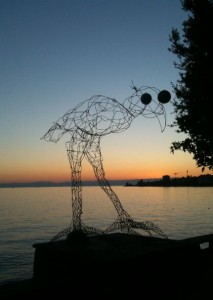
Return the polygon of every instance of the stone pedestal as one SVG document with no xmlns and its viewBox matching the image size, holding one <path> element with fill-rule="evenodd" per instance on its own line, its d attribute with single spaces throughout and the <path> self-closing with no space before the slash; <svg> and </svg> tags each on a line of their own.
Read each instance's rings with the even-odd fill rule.
<svg viewBox="0 0 213 300">
<path fill-rule="evenodd" d="M 35 244 L 34 279 L 41 282 L 51 283 L 53 289 L 57 286 L 63 285 L 63 289 L 71 289 L 73 293 L 85 295 L 93 289 L 96 294 L 105 293 L 113 293 L 121 295 L 138 295 L 141 291 L 146 292 L 153 296 L 176 290 L 180 292 L 184 290 L 190 294 L 192 290 L 196 293 L 196 288 L 205 289 L 210 283 L 210 275 L 213 265 L 213 256 L 212 249 L 213 235 L 206 236 L 183 240 L 180 241 L 115 233 L 115 234 L 102 235 L 90 237 L 86 243 L 59 241 L 39 244 Z M 205 242 L 210 246 L 203 250 L 201 246 Z"/>
</svg>

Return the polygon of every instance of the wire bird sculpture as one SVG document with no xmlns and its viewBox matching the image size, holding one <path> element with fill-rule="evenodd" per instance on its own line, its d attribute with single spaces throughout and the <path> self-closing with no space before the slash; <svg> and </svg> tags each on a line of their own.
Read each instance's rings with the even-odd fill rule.
<svg viewBox="0 0 213 300">
<path fill-rule="evenodd" d="M 166 116 L 163 104 L 169 102 L 171 98 L 170 94 L 167 90 L 160 91 L 156 88 L 143 86 L 139 88 L 132 86 L 134 93 L 123 101 L 123 103 L 119 103 L 116 99 L 100 95 L 95 95 L 81 103 L 74 108 L 68 111 L 57 121 L 53 125 L 42 138 L 47 141 L 51 141 L 57 143 L 64 134 L 68 134 L 70 138 L 66 145 L 71 171 L 72 189 L 72 213 L 73 213 L 71 225 L 57 234 L 52 240 L 55 240 L 64 236 L 68 236 L 71 232 L 78 231 L 84 232 L 87 235 L 92 235 L 112 232 L 119 229 L 122 233 L 140 234 L 133 229 L 141 229 L 147 232 L 152 236 L 153 232 L 162 237 L 167 238 L 161 229 L 150 221 L 140 222 L 133 220 L 123 207 L 118 197 L 111 187 L 109 181 L 106 179 L 104 170 L 100 144 L 102 138 L 109 134 L 122 132 L 129 128 L 133 120 L 137 117 L 141 115 L 147 118 L 157 118 L 161 127 L 161 131 L 165 130 L 166 122 Z M 82 186 L 81 179 L 82 161 L 85 157 L 93 168 L 97 180 L 101 188 L 111 200 L 118 214 L 117 219 L 105 231 L 95 228 L 87 226 L 81 221 L 82 209 Z M 153 99 L 152 94 L 157 95 L 157 101 Z M 162 126 L 160 118 L 163 115 L 163 124 Z"/>
</svg>

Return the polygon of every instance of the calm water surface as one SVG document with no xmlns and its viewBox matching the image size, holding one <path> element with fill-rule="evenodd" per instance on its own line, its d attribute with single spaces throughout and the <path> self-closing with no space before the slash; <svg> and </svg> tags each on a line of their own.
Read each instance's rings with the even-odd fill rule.
<svg viewBox="0 0 213 300">
<path fill-rule="evenodd" d="M 71 220 L 71 193 L 70 188 L 26 188 L 0 189 L 0 284 L 8 282 L 32 277 L 32 273 L 34 250 L 32 246 L 34 243 L 47 242 L 56 234 L 70 224 Z M 213 187 L 120 187 L 112 187 L 119 197 L 125 209 L 135 220 L 142 221 L 151 221 L 160 227 L 169 238 L 174 239 L 181 239 L 194 236 L 213 233 Z M 116 212 L 111 202 L 99 187 L 84 187 L 83 192 L 83 221 L 88 225 L 104 229 L 108 227 L 116 218 Z"/>
</svg>

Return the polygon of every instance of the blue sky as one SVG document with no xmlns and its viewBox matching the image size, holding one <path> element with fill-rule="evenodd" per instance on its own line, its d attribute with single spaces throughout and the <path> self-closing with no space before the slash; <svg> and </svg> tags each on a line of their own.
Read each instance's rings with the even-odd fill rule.
<svg viewBox="0 0 213 300">
<path fill-rule="evenodd" d="M 40 139 L 50 126 L 69 109 L 86 99 L 95 94 L 101 94 L 115 98 L 120 101 L 132 94 L 131 81 L 137 86 L 146 85 L 168 90 L 172 92 L 171 82 L 175 82 L 178 78 L 178 71 L 173 67 L 173 62 L 176 58 L 167 50 L 170 45 L 169 38 L 172 26 L 181 30 L 183 20 L 187 18 L 187 14 L 183 11 L 179 0 L 62 0 L 0 0 L 0 138 L 1 142 L 0 181 L 15 181 L 41 179 L 53 179 L 58 180 L 67 178 L 69 172 L 64 143 L 56 144 L 46 143 Z M 179 138 L 173 129 L 169 128 L 162 134 L 156 121 L 138 119 L 129 132 L 115 137 L 108 137 L 103 143 L 103 151 L 106 155 L 106 163 L 112 179 L 114 173 L 122 172 L 122 161 L 118 159 L 123 154 L 133 169 L 129 170 L 131 174 L 140 172 L 141 176 L 148 176 L 148 170 L 153 168 L 152 163 L 153 156 L 162 159 L 162 167 L 167 162 L 174 165 L 170 171 L 162 168 L 162 172 L 184 172 L 187 167 L 192 173 L 197 171 L 195 163 L 187 153 L 178 153 L 174 156 L 170 154 L 169 148 L 172 141 Z M 167 104 L 167 123 L 171 123 L 173 119 L 171 104 Z M 111 163 L 113 156 L 117 157 L 117 163 Z M 148 153 L 152 153 L 152 159 L 148 160 Z M 143 173 L 143 165 L 146 165 L 146 173 Z M 134 152 L 133 158 L 128 154 Z"/>
</svg>

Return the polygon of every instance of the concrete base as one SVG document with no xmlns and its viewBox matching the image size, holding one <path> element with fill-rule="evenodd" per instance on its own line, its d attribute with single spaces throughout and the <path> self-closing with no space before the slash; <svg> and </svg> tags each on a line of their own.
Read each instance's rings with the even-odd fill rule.
<svg viewBox="0 0 213 300">
<path fill-rule="evenodd" d="M 73 295 L 84 296 L 91 294 L 93 298 L 113 297 L 117 298 L 134 297 L 138 298 L 138 294 L 143 294 L 147 293 L 151 296 L 165 296 L 173 293 L 182 299 L 183 295 L 187 296 L 198 295 L 202 296 L 208 291 L 211 286 L 211 276 L 213 264 L 213 235 L 210 235 L 188 239 L 180 241 L 115 233 L 114 234 L 102 235 L 87 238 L 87 242 L 58 241 L 49 243 L 35 244 L 34 274 L 33 278 L 35 281 L 47 286 L 51 286 L 51 291 L 59 292 L 69 290 Z M 208 244 L 208 248 L 201 250 L 204 243 Z"/>
</svg>

